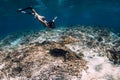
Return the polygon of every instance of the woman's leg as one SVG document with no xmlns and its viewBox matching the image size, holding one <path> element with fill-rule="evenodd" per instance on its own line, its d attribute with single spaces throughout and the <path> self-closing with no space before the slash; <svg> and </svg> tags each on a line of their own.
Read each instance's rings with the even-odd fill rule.
<svg viewBox="0 0 120 80">
<path fill-rule="evenodd" d="M 26 7 L 28 8 L 19 9 L 16 11 L 23 13 L 31 14 L 35 13 L 35 10 L 31 7 Z"/>
<path fill-rule="evenodd" d="M 53 18 L 55 19 L 52 20 L 54 23 L 57 18 L 57 16 Z"/>
</svg>

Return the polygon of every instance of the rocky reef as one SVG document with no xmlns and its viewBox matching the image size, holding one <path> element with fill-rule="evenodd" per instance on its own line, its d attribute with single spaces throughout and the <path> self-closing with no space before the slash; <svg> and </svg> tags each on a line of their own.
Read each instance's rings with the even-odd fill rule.
<svg viewBox="0 0 120 80">
<path fill-rule="evenodd" d="M 116 34 L 104 28 L 93 26 L 81 26 L 77 25 L 79 26 L 75 26 L 63 28 L 59 28 L 51 30 L 42 30 L 38 32 L 24 35 L 17 37 L 12 35 L 10 38 L 10 36 L 0 41 L 0 79 L 3 80 L 119 80 L 120 78 L 120 39 L 119 35 Z"/>
</svg>

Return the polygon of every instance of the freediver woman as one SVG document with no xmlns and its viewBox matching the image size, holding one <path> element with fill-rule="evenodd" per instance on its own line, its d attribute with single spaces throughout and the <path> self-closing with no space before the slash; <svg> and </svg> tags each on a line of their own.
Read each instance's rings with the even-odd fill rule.
<svg viewBox="0 0 120 80">
<path fill-rule="evenodd" d="M 57 15 L 55 18 L 54 16 L 54 19 L 48 22 L 45 18 L 45 17 L 38 14 L 35 9 L 31 7 L 26 7 L 28 8 L 19 9 L 16 11 L 26 14 L 30 14 L 34 16 L 38 21 L 42 23 L 45 27 L 50 28 L 55 28 L 55 20 L 57 19 Z"/>
</svg>

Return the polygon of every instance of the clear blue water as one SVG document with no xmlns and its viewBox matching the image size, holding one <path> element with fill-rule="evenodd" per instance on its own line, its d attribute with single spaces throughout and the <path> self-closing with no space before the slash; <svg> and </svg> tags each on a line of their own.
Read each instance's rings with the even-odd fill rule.
<svg viewBox="0 0 120 80">
<path fill-rule="evenodd" d="M 85 25 L 97 25 L 107 27 L 112 27 L 117 30 L 116 31 L 120 32 L 120 0 L 0 0 L 0 36 L 7 35 L 11 33 L 18 32 L 23 32 L 29 30 L 39 30 L 44 28 L 41 24 L 30 15 L 17 13 L 16 10 L 19 8 L 24 8 L 30 6 L 34 6 L 34 7 L 38 12 L 40 14 L 46 17 L 47 20 L 49 20 L 53 18 L 54 16 L 58 16 L 56 23 L 57 26 L 61 26 L 78 25 L 76 24 Z"/>
</svg>

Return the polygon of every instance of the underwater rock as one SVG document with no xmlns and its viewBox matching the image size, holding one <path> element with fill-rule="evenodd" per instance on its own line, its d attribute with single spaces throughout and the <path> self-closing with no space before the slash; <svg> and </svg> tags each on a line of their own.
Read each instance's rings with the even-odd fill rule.
<svg viewBox="0 0 120 80">
<path fill-rule="evenodd" d="M 72 36 L 61 36 L 62 40 L 63 41 L 59 41 L 63 44 L 69 44 L 75 42 L 79 42 L 79 40 L 78 40 Z"/>
<path fill-rule="evenodd" d="M 102 65 L 100 64 L 95 66 L 95 70 L 99 72 L 102 70 Z"/>
<path fill-rule="evenodd" d="M 114 48 L 110 50 L 108 50 L 109 54 L 108 52 L 107 56 L 109 59 L 111 61 L 115 64 L 120 64 L 120 50 L 115 50 Z"/>
<path fill-rule="evenodd" d="M 112 42 L 114 45 L 119 47 L 120 45 L 120 39 L 116 40 L 115 40 Z"/>
<path fill-rule="evenodd" d="M 50 44 L 50 41 L 43 41 L 41 44 L 41 45 Z"/>
<path fill-rule="evenodd" d="M 55 49 L 50 50 L 49 54 L 50 54 L 56 57 L 62 57 L 60 56 L 64 57 L 65 57 L 65 56 L 67 52 L 68 51 L 66 51 L 62 49 L 53 48 Z"/>
<path fill-rule="evenodd" d="M 103 41 L 102 37 L 98 37 L 98 41 L 100 42 Z"/>
<path fill-rule="evenodd" d="M 109 32 L 108 31 L 103 29 L 104 30 L 98 30 L 98 35 L 104 37 L 108 37 L 109 36 Z"/>
<path fill-rule="evenodd" d="M 69 61 L 74 60 L 81 59 L 80 56 L 79 56 L 74 52 L 70 50 L 70 49 L 66 47 L 64 41 L 63 43 L 59 42 L 61 43 L 51 42 L 51 43 L 46 45 L 48 46 L 44 48 L 46 48 L 49 49 L 49 54 L 53 55 L 51 56 L 59 57 L 63 57 L 64 59 L 64 61 L 69 60 Z M 49 47 L 50 48 L 48 48 L 48 47 Z M 51 47 L 52 47 L 52 48 L 51 49 Z M 81 57 L 82 57 L 82 56 L 81 55 Z"/>
<path fill-rule="evenodd" d="M 76 54 L 76 57 L 80 59 L 82 59 L 84 56 L 84 54 L 80 52 L 81 53 Z"/>
<path fill-rule="evenodd" d="M 16 67 L 12 69 L 12 71 L 14 75 L 17 74 L 18 74 L 22 71 L 22 67 Z"/>
</svg>

